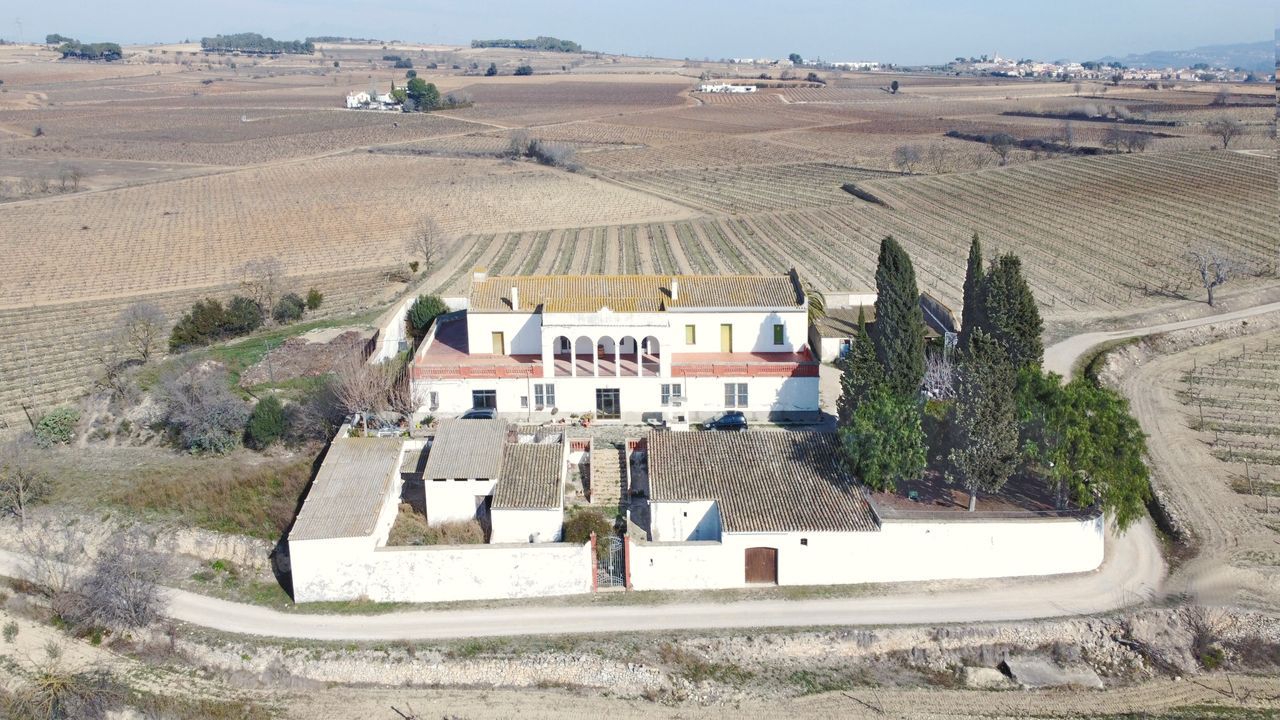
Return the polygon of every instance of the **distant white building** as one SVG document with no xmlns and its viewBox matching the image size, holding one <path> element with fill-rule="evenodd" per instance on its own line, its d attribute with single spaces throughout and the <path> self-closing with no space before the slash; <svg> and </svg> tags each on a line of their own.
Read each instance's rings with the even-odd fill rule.
<svg viewBox="0 0 1280 720">
<path fill-rule="evenodd" d="M 726 83 L 705 83 L 698 86 L 698 92 L 709 93 L 752 93 L 757 92 L 758 88 L 754 85 L 742 85 Z"/>
<path fill-rule="evenodd" d="M 363 91 L 347 95 L 346 100 L 346 107 L 349 109 L 357 109 L 366 107 L 371 103 L 372 99 L 369 93 Z"/>
<path fill-rule="evenodd" d="M 880 63 L 867 61 L 845 61 L 830 63 L 833 67 L 844 70 L 871 71 L 880 69 Z"/>
</svg>

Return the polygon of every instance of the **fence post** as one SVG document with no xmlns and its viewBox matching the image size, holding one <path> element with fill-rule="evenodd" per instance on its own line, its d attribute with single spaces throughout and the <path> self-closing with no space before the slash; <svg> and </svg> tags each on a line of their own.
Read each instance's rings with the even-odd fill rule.
<svg viewBox="0 0 1280 720">
<path fill-rule="evenodd" d="M 629 534 L 624 536 L 624 587 L 628 590 L 632 590 L 631 575 L 631 539 Z"/>
<path fill-rule="evenodd" d="M 594 531 L 590 535 L 590 567 L 592 587 L 592 593 L 598 592 L 598 574 L 596 566 L 597 560 L 597 537 Z"/>
</svg>

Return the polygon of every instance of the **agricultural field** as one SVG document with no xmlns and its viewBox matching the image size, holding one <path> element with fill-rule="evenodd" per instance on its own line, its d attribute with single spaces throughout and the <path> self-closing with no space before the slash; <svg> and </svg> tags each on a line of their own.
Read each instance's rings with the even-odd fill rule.
<svg viewBox="0 0 1280 720">
<path fill-rule="evenodd" d="M 407 260 L 403 244 L 414 224 L 430 210 L 447 232 L 529 230 L 632 220 L 667 220 L 688 217 L 693 212 L 675 204 L 614 185 L 528 163 L 506 164 L 493 160 L 437 159 L 365 153 L 257 168 L 146 186 L 0 205 L 0 222 L 25 229 L 0 241 L 7 258 L 0 283 L 0 308 L 236 282 L 238 268 L 253 258 L 276 257 L 294 274 L 317 274 L 346 268 L 376 267 Z"/>
<path fill-rule="evenodd" d="M 1240 347 L 1233 353 L 1206 363 L 1197 363 L 1183 374 L 1184 389 L 1180 396 L 1185 404 L 1189 427 L 1204 435 L 1214 457 L 1237 466 L 1253 465 L 1249 478 L 1259 474 L 1265 483 L 1272 485 L 1271 491 L 1280 494 L 1280 334 L 1272 334 Z"/>
</svg>

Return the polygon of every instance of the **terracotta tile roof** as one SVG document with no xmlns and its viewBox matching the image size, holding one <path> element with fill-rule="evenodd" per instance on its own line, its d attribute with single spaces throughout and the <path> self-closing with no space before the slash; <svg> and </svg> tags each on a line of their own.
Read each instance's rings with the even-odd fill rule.
<svg viewBox="0 0 1280 720">
<path fill-rule="evenodd" d="M 648 435 L 648 465 L 651 500 L 658 501 L 717 500 L 725 532 L 876 531 L 879 526 L 860 486 L 844 468 L 838 456 L 838 439 L 834 433 L 763 431 L 731 433 L 706 431 L 698 432 L 653 432 Z"/>
<path fill-rule="evenodd" d="M 503 450 L 502 464 L 494 494 L 492 507 L 496 509 L 551 509 L 560 507 L 562 500 L 561 482 L 564 471 L 564 445 L 558 443 L 534 443 L 506 444 Z"/>
<path fill-rule="evenodd" d="M 606 306 L 617 312 L 653 312 L 678 308 L 759 307 L 798 307 L 804 304 L 803 293 L 790 275 L 735 275 L 713 276 L 687 275 L 598 275 L 594 276 L 499 276 L 472 283 L 468 310 L 476 312 L 512 312 L 511 288 L 518 288 L 520 311 L 527 312 L 541 309 L 547 312 L 595 312 Z M 674 279 L 678 284 L 678 292 L 673 299 L 671 286 Z"/>
<path fill-rule="evenodd" d="M 501 467 L 503 446 L 508 432 L 508 423 L 503 420 L 472 420 L 453 419 L 441 421 L 429 451 L 424 472 L 424 480 L 464 478 L 497 478 Z"/>
<path fill-rule="evenodd" d="M 289 534 L 289 541 L 368 536 L 372 534 L 381 507 L 400 468 L 402 440 L 395 438 L 339 438 L 332 442 Z"/>
</svg>

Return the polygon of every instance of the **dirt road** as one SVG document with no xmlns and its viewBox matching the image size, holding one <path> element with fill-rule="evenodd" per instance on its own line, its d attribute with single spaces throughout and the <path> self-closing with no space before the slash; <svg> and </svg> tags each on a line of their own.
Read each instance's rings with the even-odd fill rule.
<svg viewBox="0 0 1280 720">
<path fill-rule="evenodd" d="M 1077 361 L 1092 349 L 1103 343 L 1111 341 L 1145 336 L 1216 323 L 1242 319 L 1280 310 L 1280 301 L 1210 316 L 1144 327 L 1107 332 L 1085 333 L 1070 337 L 1046 349 L 1044 359 L 1044 368 L 1069 378 Z"/>
</svg>

